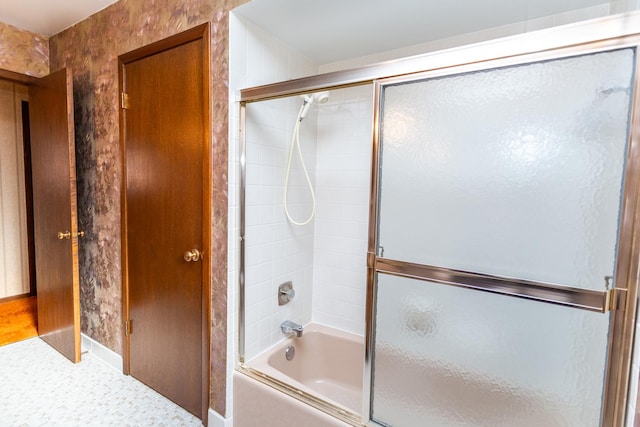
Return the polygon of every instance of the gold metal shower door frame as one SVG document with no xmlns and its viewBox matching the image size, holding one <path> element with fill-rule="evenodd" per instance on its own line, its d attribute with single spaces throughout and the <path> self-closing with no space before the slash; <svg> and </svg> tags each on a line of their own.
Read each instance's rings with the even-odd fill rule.
<svg viewBox="0 0 640 427">
<path fill-rule="evenodd" d="M 444 284 L 600 312 L 611 311 L 601 422 L 602 427 L 622 427 L 625 422 L 637 302 L 640 249 L 640 141 L 640 89 L 639 80 L 640 12 L 633 12 L 568 25 L 382 63 L 360 68 L 328 73 L 240 90 L 239 104 L 240 116 L 240 250 L 238 338 L 239 367 L 245 363 L 244 339 L 245 295 L 244 271 L 245 263 L 246 107 L 248 103 L 297 95 L 313 91 L 336 89 L 359 85 L 373 84 L 374 105 L 372 131 L 372 155 L 368 253 L 367 260 L 366 334 L 363 394 L 363 424 L 378 426 L 372 419 L 372 374 L 376 311 L 376 274 L 381 273 L 432 281 Z M 377 256 L 378 198 L 381 95 L 383 86 L 403 81 L 412 81 L 614 50 L 635 47 L 636 55 L 628 145 L 617 249 L 614 290 L 596 291 L 529 281 L 523 281 L 392 260 Z"/>
<path fill-rule="evenodd" d="M 621 427 L 625 424 L 637 300 L 639 245 L 639 216 L 640 134 L 639 81 L 638 77 L 640 36 L 635 35 L 609 40 L 586 43 L 580 45 L 456 66 L 442 70 L 420 72 L 403 76 L 379 79 L 374 82 L 374 148 L 370 205 L 369 242 L 367 261 L 368 274 L 367 303 L 367 378 L 371 381 L 374 357 L 377 283 L 376 278 L 379 273 L 409 278 L 536 301 L 603 313 L 611 311 L 601 417 L 601 426 Z M 631 98 L 632 106 L 629 119 L 629 138 L 625 160 L 624 183 L 615 267 L 614 288 L 597 291 L 554 284 L 508 278 L 383 258 L 378 252 L 379 205 L 380 201 L 379 184 L 381 161 L 381 130 L 384 87 L 478 71 L 486 71 L 499 68 L 622 49 L 635 48 L 635 58 Z M 369 382 L 369 402 L 365 404 L 364 413 L 368 415 L 371 425 L 379 425 L 373 421 L 373 388 Z"/>
<path fill-rule="evenodd" d="M 631 365 L 633 338 L 635 330 L 635 314 L 637 302 L 640 214 L 638 207 L 640 164 L 640 112 L 638 96 L 640 89 L 638 73 L 640 63 L 638 51 L 640 37 L 636 34 L 609 40 L 590 42 L 568 47 L 463 65 L 438 70 L 421 72 L 402 76 L 376 80 L 374 84 L 374 154 L 373 158 L 369 230 L 367 308 L 371 310 L 367 315 L 367 377 L 372 387 L 376 310 L 377 274 L 381 273 L 521 298 L 603 313 L 611 311 L 601 418 L 601 426 L 623 426 L 625 422 Z M 381 117 L 383 91 L 386 86 L 478 71 L 484 71 L 511 66 L 621 49 L 635 47 L 635 59 L 631 98 L 632 106 L 629 121 L 629 134 L 620 221 L 618 232 L 618 250 L 616 254 L 614 288 L 597 291 L 538 282 L 513 279 L 387 259 L 377 255 L 380 194 L 379 190 Z M 373 396 L 363 412 L 373 419 Z"/>
</svg>

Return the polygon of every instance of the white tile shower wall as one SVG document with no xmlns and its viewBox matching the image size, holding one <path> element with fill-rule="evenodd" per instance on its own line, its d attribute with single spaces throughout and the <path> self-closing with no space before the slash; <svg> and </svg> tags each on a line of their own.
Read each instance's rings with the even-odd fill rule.
<svg viewBox="0 0 640 427">
<path fill-rule="evenodd" d="M 372 109 L 373 89 L 371 85 L 331 91 L 330 102 L 319 107 L 316 182 L 317 208 L 315 224 L 313 303 L 313 317 L 314 321 L 363 336 L 365 329 L 366 271 L 372 142 Z"/>
<path fill-rule="evenodd" d="M 311 75 L 318 74 L 318 65 L 306 57 L 294 51 L 277 38 L 254 24 L 233 14 L 234 33 L 243 32 L 242 36 L 238 39 L 238 43 L 244 43 L 243 47 L 237 46 L 242 50 L 236 50 L 235 54 L 245 56 L 238 61 L 234 61 L 233 68 L 230 67 L 230 71 L 239 71 L 245 80 L 243 81 L 236 80 L 239 85 L 230 87 L 234 90 L 239 90 L 244 88 L 268 84 Z M 230 79 L 234 78 L 230 73 Z"/>
<path fill-rule="evenodd" d="M 613 14 L 623 13 L 640 9 L 640 0 L 613 0 L 609 2 L 610 8 L 610 13 Z"/>
<path fill-rule="evenodd" d="M 228 277 L 227 358 L 227 416 L 231 416 L 233 405 L 233 382 L 232 377 L 238 357 L 237 351 L 239 252 L 240 175 L 239 110 L 239 89 L 308 75 L 317 74 L 317 65 L 306 58 L 290 50 L 277 39 L 254 25 L 239 18 L 232 12 L 230 16 L 229 87 L 230 112 L 229 125 L 229 170 Z M 259 342 L 261 338 L 249 337 L 254 342 Z M 259 330 L 259 326 L 253 331 Z"/>
<path fill-rule="evenodd" d="M 284 338 L 279 325 L 287 319 L 303 325 L 311 321 L 311 291 L 313 271 L 314 222 L 298 227 L 287 222 L 284 210 L 284 187 L 290 143 L 298 109 L 301 103 L 298 97 L 251 104 L 247 107 L 246 190 L 245 272 L 246 294 L 245 306 L 246 318 L 246 355 L 248 360 Z M 289 183 L 289 207 L 292 217 L 299 221 L 312 211 L 311 199 L 305 177 L 301 171 L 299 159 L 294 152 Z M 307 169 L 313 184 L 315 173 L 315 114 L 310 114 L 301 125 L 300 142 Z M 287 281 L 293 281 L 296 297 L 288 305 L 278 306 L 277 295 L 278 286 Z"/>
</svg>

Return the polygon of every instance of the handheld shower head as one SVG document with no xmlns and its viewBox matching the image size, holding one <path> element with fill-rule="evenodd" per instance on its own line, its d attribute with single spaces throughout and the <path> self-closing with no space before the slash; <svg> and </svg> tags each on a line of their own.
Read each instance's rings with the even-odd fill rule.
<svg viewBox="0 0 640 427">
<path fill-rule="evenodd" d="M 319 103 L 326 103 L 329 99 L 329 91 L 322 91 L 324 92 L 313 93 L 314 102 Z"/>
<path fill-rule="evenodd" d="M 311 105 L 315 103 L 326 103 L 329 98 L 329 91 L 324 91 L 322 92 L 307 94 L 303 95 L 303 107 L 300 113 L 299 117 L 299 121 L 302 121 L 305 117 Z"/>
</svg>

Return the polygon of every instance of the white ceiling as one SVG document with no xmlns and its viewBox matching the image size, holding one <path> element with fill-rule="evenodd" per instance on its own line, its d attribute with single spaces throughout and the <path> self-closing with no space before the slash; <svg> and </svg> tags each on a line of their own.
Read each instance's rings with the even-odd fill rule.
<svg viewBox="0 0 640 427">
<path fill-rule="evenodd" d="M 0 0 L 0 21 L 31 32 L 49 37 L 81 21 L 91 15 L 114 3 L 119 0 Z"/>
<path fill-rule="evenodd" d="M 417 44 L 573 10 L 608 4 L 608 0 L 321 0 L 254 0 L 233 10 L 235 13 L 253 22 L 317 63 L 322 64 Z"/>
<path fill-rule="evenodd" d="M 324 0 L 254 0 L 234 10 L 235 12 L 248 19 L 320 64 L 416 44 L 567 11 L 603 4 L 606 0 Z M 61 31 L 119 0 L 0 0 L 0 21 L 48 37 Z"/>
</svg>

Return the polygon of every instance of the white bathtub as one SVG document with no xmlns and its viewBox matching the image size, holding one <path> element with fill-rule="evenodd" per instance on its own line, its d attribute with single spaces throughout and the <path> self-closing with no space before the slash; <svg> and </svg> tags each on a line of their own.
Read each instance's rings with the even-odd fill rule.
<svg viewBox="0 0 640 427">
<path fill-rule="evenodd" d="M 269 394 L 262 384 L 274 379 L 270 385 L 280 390 L 288 389 L 289 394 L 304 401 L 304 396 L 311 396 L 326 402 L 337 408 L 338 413 L 351 414 L 350 419 L 359 418 L 362 408 L 363 361 L 364 357 L 364 338 L 318 324 L 306 325 L 302 338 L 291 337 L 262 354 L 246 363 L 240 370 L 253 377 L 253 388 L 246 378 L 234 378 L 234 426 L 250 426 L 247 405 L 252 406 L 256 401 L 270 402 L 260 413 L 261 425 L 282 425 L 282 413 L 289 417 L 293 415 L 291 405 L 308 405 L 279 392 L 281 399 L 270 389 Z M 288 346 L 295 347 L 295 355 L 291 361 L 286 359 L 285 352 Z M 312 419 L 305 419 L 305 425 L 312 425 Z M 310 408 L 297 408 L 306 413 Z M 320 425 L 329 425 L 325 419 Z M 326 412 L 335 412 L 329 408 Z M 332 425 L 348 425 L 342 423 Z"/>
</svg>

